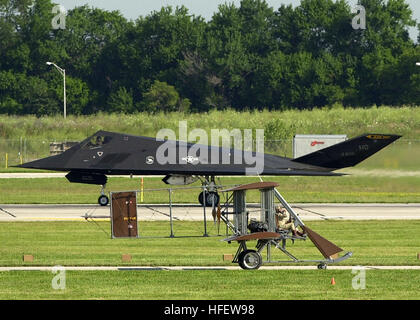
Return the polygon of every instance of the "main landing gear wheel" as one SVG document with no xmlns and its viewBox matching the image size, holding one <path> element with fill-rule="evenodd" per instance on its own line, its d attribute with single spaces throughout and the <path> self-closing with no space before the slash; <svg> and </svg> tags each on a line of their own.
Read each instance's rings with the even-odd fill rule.
<svg viewBox="0 0 420 320">
<path fill-rule="evenodd" d="M 318 265 L 317 268 L 321 270 L 326 270 L 327 269 L 327 265 L 322 263 Z"/>
<path fill-rule="evenodd" d="M 109 203 L 109 198 L 105 195 L 101 195 L 98 199 L 98 204 L 101 206 L 107 206 Z"/>
<path fill-rule="evenodd" d="M 205 192 L 206 202 L 206 207 L 213 207 L 213 203 L 215 207 L 217 207 L 220 201 L 220 197 L 217 192 Z M 203 201 L 204 196 L 204 192 L 201 192 L 199 195 L 198 199 L 200 204 L 203 205 L 204 205 L 204 199 Z"/>
<path fill-rule="evenodd" d="M 259 268 L 262 264 L 262 257 L 260 253 L 254 250 L 246 250 L 241 253 L 238 258 L 238 262 L 240 266 L 242 269 L 251 270 L 255 270 Z"/>
</svg>

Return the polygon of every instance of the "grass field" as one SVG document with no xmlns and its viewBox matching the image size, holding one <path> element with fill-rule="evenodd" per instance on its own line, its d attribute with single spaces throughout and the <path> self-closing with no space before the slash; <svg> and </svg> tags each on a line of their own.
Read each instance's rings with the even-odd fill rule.
<svg viewBox="0 0 420 320">
<path fill-rule="evenodd" d="M 0 167 L 4 168 L 6 152 L 11 165 L 20 163 L 20 153 L 25 162 L 49 155 L 49 142 L 80 141 L 100 130 L 155 137 L 160 129 L 170 129 L 174 131 L 179 139 L 179 121 L 187 121 L 188 133 L 197 128 L 202 129 L 211 137 L 211 129 L 241 129 L 264 129 L 265 135 L 265 152 L 292 157 L 292 139 L 295 134 L 346 134 L 349 138 L 366 133 L 376 133 L 399 134 L 403 136 L 404 142 L 397 143 L 394 152 L 385 158 L 378 161 L 368 162 L 371 168 L 381 167 L 392 168 L 396 167 L 405 168 L 413 167 L 419 169 L 419 165 L 413 161 L 413 152 L 420 154 L 419 147 L 413 148 L 412 142 L 418 147 L 420 138 L 420 107 L 373 107 L 371 108 L 329 109 L 325 108 L 309 111 L 286 111 L 282 112 L 258 111 L 237 112 L 232 110 L 214 111 L 207 113 L 194 114 L 172 113 L 166 114 L 162 113 L 153 115 L 142 113 L 132 115 L 108 114 L 100 114 L 88 116 L 69 116 L 66 121 L 59 116 L 37 118 L 33 116 L 12 116 L 0 115 Z M 217 144 L 218 142 L 209 141 L 208 143 Z M 190 138 L 190 142 L 194 142 L 194 138 Z M 405 158 L 405 154 L 412 155 Z"/>
<path fill-rule="evenodd" d="M 212 221 L 207 224 L 210 237 L 203 237 L 203 222 L 174 222 L 175 239 L 167 239 L 170 233 L 169 222 L 139 222 L 140 239 L 110 239 L 110 222 L 96 222 L 100 225 L 82 222 L 22 222 L 0 223 L 0 266 L 40 265 L 89 266 L 135 265 L 150 266 L 183 266 L 187 265 L 204 266 L 231 265 L 230 261 L 222 261 L 223 254 L 234 254 L 237 248 L 236 244 L 223 242 L 224 235 L 217 237 L 217 230 Z M 420 265 L 417 255 L 420 251 L 420 221 L 323 221 L 308 223 L 309 227 L 347 251 L 352 251 L 354 256 L 340 264 L 345 265 Z M 291 252 L 302 259 L 318 259 L 323 257 L 309 240 L 307 241 L 298 241 L 288 246 Z M 23 263 L 22 254 L 33 254 L 35 258 L 34 263 Z M 121 263 L 121 254 L 132 254 L 132 261 L 128 263 Z M 284 255 L 278 250 L 273 250 L 273 259 L 285 259 Z M 220 232 L 224 234 L 226 228 L 222 227 Z"/>
<path fill-rule="evenodd" d="M 366 287 L 363 291 L 353 289 L 352 282 L 355 275 L 350 270 L 342 271 L 323 270 L 305 271 L 293 271 L 289 270 L 281 271 L 259 270 L 255 272 L 237 271 L 192 270 L 185 271 L 66 271 L 66 290 L 54 290 L 51 285 L 54 275 L 49 272 L 0 272 L 0 299 L 72 299 L 83 300 L 87 299 L 150 300 L 278 300 L 286 299 L 297 300 L 311 299 L 316 300 L 329 300 L 333 299 L 356 300 L 376 299 L 403 300 L 420 299 L 420 293 L 418 289 L 420 281 L 420 271 L 397 270 L 399 271 L 371 270 L 366 270 Z M 337 282 L 333 287 L 330 283 L 333 276 Z"/>
<path fill-rule="evenodd" d="M 169 113 L 152 114 L 140 113 L 131 115 L 111 114 L 99 114 L 87 116 L 68 116 L 66 121 L 60 116 L 43 117 L 39 118 L 32 116 L 14 116 L 0 115 L 0 138 L 9 139 L 30 138 L 37 139 L 78 140 L 83 139 L 99 130 L 106 130 L 155 137 L 158 130 L 165 128 L 171 129 L 178 133 L 179 121 L 187 121 L 189 130 L 200 128 L 210 133 L 210 129 L 266 129 L 266 140 L 290 138 L 295 134 L 347 134 L 349 137 L 369 132 L 378 132 L 400 134 L 409 139 L 420 139 L 420 116 L 419 107 L 389 107 L 383 106 L 368 108 L 341 108 L 331 109 L 327 108 L 301 111 L 294 110 L 286 111 L 257 111 L 237 112 L 232 110 L 218 111 L 197 114 Z"/>
<path fill-rule="evenodd" d="M 366 270 L 366 290 L 354 290 L 352 284 L 355 274 L 350 270 L 290 270 L 278 271 L 261 269 L 257 271 L 232 270 L 144 271 L 66 271 L 66 290 L 53 290 L 51 284 L 54 276 L 51 272 L 23 271 L 0 272 L 0 299 L 114 299 L 189 300 L 202 299 L 206 300 L 289 299 L 420 299 L 420 270 Z M 222 254 L 235 252 L 238 245 L 221 242 L 222 237 L 196 238 L 147 238 L 124 240 L 111 240 L 106 233 L 109 229 L 109 223 L 100 221 L 99 226 L 84 222 L 51 222 L 37 223 L 20 222 L 16 223 L 0 223 L 0 266 L 62 265 L 67 266 L 112 265 L 128 266 L 132 265 L 153 266 L 173 265 L 212 266 L 225 266 L 233 264 L 222 260 Z M 361 222 L 353 221 L 325 221 L 311 223 L 311 228 L 345 249 L 353 252 L 354 256 L 339 265 L 420 265 L 415 255 L 420 251 L 420 239 L 416 236 L 420 231 L 420 221 L 388 221 L 384 222 L 372 221 Z M 320 258 L 320 254 L 309 240 L 288 245 L 291 252 L 302 258 Z M 168 225 L 162 222 L 141 222 L 140 232 L 147 230 L 147 236 L 167 235 Z M 202 224 L 192 222 L 183 222 L 175 227 L 175 235 L 202 235 Z M 32 254 L 35 258 L 34 263 L 22 263 L 22 254 Z M 129 263 L 121 263 L 122 253 L 130 253 L 134 259 Z M 330 283 L 333 276 L 336 282 L 334 287 Z M 272 258 L 285 258 L 280 254 Z M 215 230 L 210 227 L 210 231 L 213 235 Z"/>
<path fill-rule="evenodd" d="M 420 180 L 418 176 L 373 176 L 353 175 L 340 177 L 265 177 L 264 181 L 274 181 L 280 184 L 279 190 L 290 203 L 364 203 L 368 202 L 375 203 L 420 203 Z M 99 195 L 100 188 L 96 186 L 70 183 L 64 178 L 42 178 L 38 179 L 0 179 L 0 204 L 37 204 L 41 203 L 50 204 L 95 204 Z M 144 198 L 145 203 L 168 203 L 168 191 L 146 191 L 152 189 L 168 188 L 159 178 L 151 178 L 145 177 L 144 182 L 145 193 Z M 140 179 L 111 177 L 107 185 L 107 191 L 140 190 Z M 199 189 L 189 189 L 185 190 L 179 189 L 173 193 L 172 199 L 173 203 L 198 203 Z M 223 185 L 233 185 L 260 181 L 255 177 L 245 177 L 231 178 L 227 177 L 220 180 Z M 259 192 L 249 192 L 248 201 L 253 202 L 259 201 Z M 193 185 L 199 187 L 199 182 Z"/>
</svg>

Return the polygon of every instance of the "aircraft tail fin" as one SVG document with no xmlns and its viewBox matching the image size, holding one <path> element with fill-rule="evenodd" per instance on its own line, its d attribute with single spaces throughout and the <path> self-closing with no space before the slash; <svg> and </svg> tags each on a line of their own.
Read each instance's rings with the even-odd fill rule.
<svg viewBox="0 0 420 320">
<path fill-rule="evenodd" d="M 400 138 L 402 136 L 396 135 L 374 134 L 366 134 L 337 144 L 292 160 L 292 161 L 316 166 L 328 168 L 332 170 L 335 170 L 348 167 L 352 167 L 366 159 L 390 144 Z"/>
</svg>

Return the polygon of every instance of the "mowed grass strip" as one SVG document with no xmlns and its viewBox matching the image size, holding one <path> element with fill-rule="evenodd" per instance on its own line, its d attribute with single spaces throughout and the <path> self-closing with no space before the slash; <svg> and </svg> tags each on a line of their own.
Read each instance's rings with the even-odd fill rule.
<svg viewBox="0 0 420 320">
<path fill-rule="evenodd" d="M 207 231 L 210 237 L 203 237 L 204 227 L 202 222 L 175 221 L 174 226 L 175 238 L 171 239 L 169 222 L 139 222 L 140 239 L 110 239 L 110 222 L 93 222 L 8 222 L 0 223 L 0 266 L 53 266 L 57 265 L 72 266 L 231 266 L 231 262 L 222 260 L 223 254 L 235 254 L 238 247 L 237 243 L 229 244 L 221 240 L 225 238 L 225 225 L 220 226 L 221 236 L 217 236 L 217 228 L 212 221 L 207 223 Z M 354 256 L 339 265 L 420 265 L 417 255 L 420 251 L 420 220 L 408 221 L 330 221 L 307 222 L 309 227 L 342 248 L 345 252 L 352 251 Z M 300 259 L 324 259 L 310 240 L 287 243 L 288 250 Z M 272 249 L 273 260 L 289 260 L 278 250 Z M 23 262 L 23 254 L 34 255 L 34 262 Z M 121 254 L 130 254 L 133 259 L 129 262 L 122 262 Z M 255 247 L 256 242 L 248 242 L 249 248 Z"/>
<path fill-rule="evenodd" d="M 353 274 L 351 270 L 299 270 L 284 270 L 280 271 L 266 270 L 248 271 L 240 270 L 236 271 L 220 270 L 190 270 L 186 271 L 65 271 L 65 290 L 53 290 L 52 281 L 55 275 L 50 272 L 0 272 L 0 299 L 113 299 L 128 300 L 132 299 L 163 300 L 249 300 L 279 300 L 286 299 L 301 300 L 306 299 L 325 300 L 338 299 L 353 300 L 382 299 L 399 300 L 420 299 L 420 293 L 418 289 L 420 281 L 420 271 L 406 270 L 366 270 L 365 277 L 365 289 L 354 290 L 353 283 L 360 274 Z M 331 278 L 334 277 L 336 284 L 331 286 Z"/>
<path fill-rule="evenodd" d="M 369 176 L 344 176 L 342 177 L 264 177 L 264 181 L 274 181 L 280 184 L 278 189 L 289 202 L 308 203 L 420 203 L 420 179 L 415 176 L 381 177 Z M 99 195 L 100 187 L 91 185 L 70 183 L 64 178 L 42 178 L 38 179 L 0 179 L 0 204 L 95 204 Z M 148 189 L 156 189 L 167 188 L 160 178 L 152 177 L 144 177 L 144 184 L 145 191 L 144 196 L 145 203 L 169 203 L 168 190 L 156 191 L 148 191 Z M 110 177 L 107 186 L 107 191 L 140 190 L 140 178 L 131 178 Z M 175 189 L 171 199 L 175 203 L 198 203 L 199 183 L 191 185 L 198 189 Z M 258 177 L 222 177 L 220 183 L 226 186 L 250 183 L 259 181 Z M 259 202 L 258 192 L 249 192 L 247 202 Z"/>
</svg>

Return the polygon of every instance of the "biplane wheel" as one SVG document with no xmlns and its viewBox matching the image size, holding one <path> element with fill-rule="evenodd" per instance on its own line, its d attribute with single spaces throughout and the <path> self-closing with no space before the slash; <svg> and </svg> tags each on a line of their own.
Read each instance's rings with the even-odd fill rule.
<svg viewBox="0 0 420 320">
<path fill-rule="evenodd" d="M 317 268 L 321 270 L 326 270 L 327 269 L 327 265 L 322 263 L 318 265 Z"/>
<path fill-rule="evenodd" d="M 247 270 L 255 270 L 259 268 L 262 264 L 262 258 L 260 253 L 254 250 L 246 250 L 241 253 L 238 258 L 238 262 L 241 268 Z"/>
<path fill-rule="evenodd" d="M 101 195 L 98 199 L 98 204 L 101 206 L 107 206 L 109 203 L 109 198 L 105 195 Z"/>
<path fill-rule="evenodd" d="M 217 207 L 220 201 L 220 197 L 217 192 L 206 192 L 206 207 L 213 207 L 213 203 L 214 201 L 214 206 Z M 204 196 L 204 192 L 201 192 L 199 195 L 198 199 L 200 204 L 203 205 L 204 205 L 204 199 L 203 201 Z"/>
</svg>

